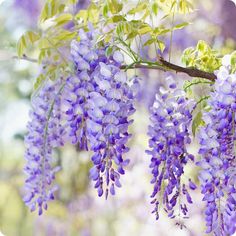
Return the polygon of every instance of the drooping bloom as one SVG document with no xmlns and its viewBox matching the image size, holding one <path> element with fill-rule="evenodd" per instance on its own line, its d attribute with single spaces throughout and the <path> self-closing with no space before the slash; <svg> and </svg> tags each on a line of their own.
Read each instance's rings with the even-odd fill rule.
<svg viewBox="0 0 236 236">
<path fill-rule="evenodd" d="M 98 190 L 98 195 L 101 196 L 105 190 L 106 198 L 109 191 L 113 196 L 115 193 L 115 186 L 120 187 L 119 177 L 125 173 L 124 168 L 129 162 L 129 160 L 124 160 L 122 155 L 130 150 L 125 146 L 130 136 L 128 132 L 128 127 L 133 122 L 129 118 L 135 111 L 134 104 L 135 92 L 128 82 L 125 72 L 120 71 L 118 59 L 113 59 L 119 56 L 117 51 L 111 60 L 107 59 L 107 63 L 100 62 L 92 75 L 96 83 L 96 91 L 90 94 L 90 104 L 88 112 L 89 118 L 87 122 L 87 126 L 89 134 L 90 146 L 94 153 L 92 160 L 95 166 L 91 169 L 91 178 L 96 182 L 95 186 Z M 106 185 L 106 189 L 104 189 L 104 184 Z"/>
<path fill-rule="evenodd" d="M 86 125 L 86 121 L 88 116 L 87 111 L 87 102 L 89 98 L 89 94 L 94 91 L 94 82 L 92 78 L 91 79 L 91 74 L 98 62 L 98 55 L 94 49 L 94 43 L 96 32 L 93 31 L 86 33 L 82 30 L 79 32 L 80 40 L 79 42 L 74 40 L 71 44 L 71 54 L 72 58 L 75 68 L 76 74 L 68 78 L 65 86 L 64 93 L 64 100 L 67 107 L 66 113 L 67 115 L 67 120 L 69 127 L 69 133 L 71 140 L 71 144 L 77 144 L 81 150 L 88 150 L 87 129 Z"/>
<path fill-rule="evenodd" d="M 132 122 L 128 117 L 133 114 L 135 110 L 133 105 L 138 85 L 138 79 L 128 80 L 125 72 L 121 71 L 120 67 L 123 62 L 123 56 L 119 51 L 115 51 L 111 56 L 106 56 L 106 45 L 98 48 L 96 44 L 96 39 L 99 33 L 91 29 L 89 32 L 79 31 L 80 41 L 72 41 L 71 46 L 71 53 L 76 71 L 76 75 L 68 79 L 65 89 L 65 99 L 68 105 L 68 109 L 66 113 L 68 117 L 68 123 L 70 127 L 70 134 L 73 144 L 79 144 L 80 149 L 92 150 L 95 154 L 91 157 L 94 165 L 90 172 L 91 178 L 96 181 L 95 188 L 97 188 L 99 196 L 103 195 L 105 190 L 107 198 L 109 190 L 114 196 L 115 192 L 115 185 L 119 187 L 121 186 L 119 179 L 121 174 L 124 174 L 124 166 L 128 165 L 128 160 L 123 161 L 123 153 L 127 153 L 128 149 L 125 145 L 129 138 L 128 127 Z M 103 188 L 106 183 L 106 189 Z"/>
<path fill-rule="evenodd" d="M 217 72 L 216 70 L 217 79 L 214 85 L 214 91 L 212 93 L 208 103 L 211 108 L 210 112 L 205 112 L 203 116 L 205 126 L 200 130 L 199 137 L 201 146 L 199 152 L 201 154 L 202 158 L 198 165 L 203 169 L 201 170 L 200 177 L 203 199 L 206 203 L 205 217 L 207 229 L 207 233 L 213 232 L 216 236 L 233 235 L 236 230 L 236 169 L 235 146 L 235 142 L 236 138 L 235 133 L 235 123 L 236 119 L 235 115 L 236 109 L 236 74 L 231 74 L 230 69 L 229 56 L 223 57 L 223 65 Z"/>
<path fill-rule="evenodd" d="M 124 167 L 130 162 L 122 157 L 129 149 L 125 146 L 130 136 L 127 129 L 132 122 L 128 117 L 134 113 L 134 100 L 139 86 L 138 79 L 135 77 L 129 81 L 125 72 L 121 71 L 120 67 L 123 62 L 123 55 L 118 51 L 113 52 L 111 56 L 106 56 L 106 51 L 107 45 L 98 48 L 96 44 L 98 33 L 89 26 L 90 32 L 79 31 L 80 41 L 72 41 L 71 46 L 71 59 L 74 65 L 74 74 L 68 77 L 65 84 L 62 87 L 62 80 L 58 79 L 55 83 L 50 84 L 48 83 L 40 90 L 39 95 L 33 99 L 33 110 L 31 113 L 31 120 L 28 125 L 29 132 L 25 140 L 27 150 L 26 155 L 27 163 L 25 169 L 28 176 L 26 182 L 27 194 L 24 199 L 25 203 L 29 206 L 31 210 L 39 209 L 39 214 L 42 214 L 43 208 L 47 210 L 47 201 L 53 199 L 53 193 L 56 189 L 52 186 L 52 182 L 55 177 L 55 172 L 58 168 L 53 168 L 52 161 L 52 156 L 53 148 L 61 146 L 67 141 L 75 145 L 79 145 L 80 149 L 93 151 L 92 159 L 94 166 L 89 173 L 94 182 L 99 196 L 102 196 L 104 191 L 107 198 L 109 191 L 113 196 L 115 193 L 115 186 L 120 187 L 120 174 L 125 174 Z"/>
<path fill-rule="evenodd" d="M 183 180 L 184 168 L 189 160 L 193 160 L 193 156 L 187 152 L 186 146 L 191 142 L 189 129 L 191 122 L 191 110 L 193 107 L 193 102 L 185 98 L 184 92 L 176 88 L 176 85 L 172 77 L 168 77 L 167 80 L 168 88 L 167 90 L 162 87 L 157 95 L 151 111 L 151 124 L 148 131 L 150 148 L 147 152 L 151 157 L 151 162 L 150 167 L 152 171 L 153 178 L 150 182 L 155 185 L 151 198 L 153 198 L 151 203 L 155 205 L 153 212 L 156 214 L 156 219 L 159 219 L 159 208 L 162 206 L 170 218 L 176 217 L 176 213 L 185 217 L 187 214 L 188 210 L 185 202 L 193 203 L 188 190 L 196 188 L 195 184 L 189 179 L 189 184 L 186 185 L 184 178 Z"/>
<path fill-rule="evenodd" d="M 29 132 L 25 138 L 25 144 L 26 148 L 25 157 L 27 162 L 24 170 L 27 176 L 25 183 L 26 193 L 24 201 L 29 208 L 33 211 L 37 208 L 40 216 L 42 214 L 43 208 L 46 210 L 48 201 L 54 199 L 54 194 L 56 187 L 52 185 L 55 177 L 55 173 L 59 170 L 59 167 L 53 165 L 52 156 L 53 148 L 63 145 L 65 141 L 66 131 L 64 126 L 61 121 L 62 120 L 61 109 L 60 87 L 59 83 L 52 84 L 46 83 L 36 96 L 32 100 L 32 105 L 33 107 L 30 113 L 30 120 L 27 127 Z"/>
</svg>

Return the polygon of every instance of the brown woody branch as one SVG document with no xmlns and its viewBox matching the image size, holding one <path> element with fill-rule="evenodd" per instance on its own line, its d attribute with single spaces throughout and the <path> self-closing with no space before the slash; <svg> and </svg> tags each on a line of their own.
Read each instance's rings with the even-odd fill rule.
<svg viewBox="0 0 236 236">
<path fill-rule="evenodd" d="M 217 77 L 216 76 L 214 73 L 207 72 L 194 68 L 187 68 L 176 65 L 166 61 L 162 58 L 160 58 L 160 61 L 164 66 L 177 72 L 177 73 L 180 72 L 184 73 L 190 76 L 191 77 L 198 77 L 207 79 L 211 81 L 215 81 Z"/>
<path fill-rule="evenodd" d="M 161 57 L 160 56 L 158 64 L 153 63 L 151 64 L 142 64 L 142 62 L 133 63 L 133 64 L 129 66 L 125 65 L 122 65 L 121 68 L 126 70 L 134 68 L 148 69 L 152 69 L 164 71 L 164 72 L 169 71 L 174 71 L 177 73 L 184 73 L 190 76 L 191 77 L 196 77 L 203 78 L 207 79 L 211 81 L 215 81 L 216 79 L 216 75 L 213 73 L 203 71 L 196 68 L 188 68 L 182 67 L 172 63 L 168 62 Z M 35 59 L 30 58 L 25 55 L 24 55 L 20 58 L 16 56 L 15 56 L 12 58 L 17 59 L 26 60 L 32 62 L 37 63 L 37 60 Z"/>
<path fill-rule="evenodd" d="M 215 81 L 216 79 L 216 75 L 213 73 L 207 72 L 194 68 L 188 68 L 182 67 L 166 61 L 162 58 L 159 58 L 159 63 L 155 65 L 155 63 L 154 63 L 151 65 L 146 64 L 142 64 L 142 62 L 135 64 L 135 63 L 130 66 L 124 66 L 126 65 L 121 66 L 121 69 L 129 69 L 134 68 L 151 69 L 160 70 L 165 72 L 168 71 L 174 71 L 177 73 L 184 73 L 190 76 L 191 77 L 196 77 L 203 78 L 207 79 L 211 81 Z"/>
</svg>

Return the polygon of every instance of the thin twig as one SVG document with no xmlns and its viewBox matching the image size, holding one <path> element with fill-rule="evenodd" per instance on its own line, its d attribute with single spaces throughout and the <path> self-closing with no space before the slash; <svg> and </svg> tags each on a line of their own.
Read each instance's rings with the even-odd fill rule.
<svg viewBox="0 0 236 236">
<path fill-rule="evenodd" d="M 139 64 L 131 63 L 134 65 L 129 66 L 131 65 L 123 65 L 119 68 L 126 70 L 131 69 L 152 69 L 164 71 L 164 72 L 168 71 L 168 70 L 160 66 L 156 65 L 147 65 L 141 64 L 137 63 Z"/>
<path fill-rule="evenodd" d="M 21 56 L 23 57 L 13 56 L 12 59 L 17 59 L 24 60 L 35 63 L 38 63 L 38 60 L 36 59 L 30 58 L 25 55 Z"/>
</svg>

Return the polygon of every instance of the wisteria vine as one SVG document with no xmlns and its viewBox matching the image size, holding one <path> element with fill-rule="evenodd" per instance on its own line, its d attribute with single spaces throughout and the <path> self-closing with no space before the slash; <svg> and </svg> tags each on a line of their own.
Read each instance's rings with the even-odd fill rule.
<svg viewBox="0 0 236 236">
<path fill-rule="evenodd" d="M 65 141 L 66 129 L 61 122 L 62 118 L 61 107 L 61 87 L 59 79 L 55 84 L 50 83 L 43 86 L 43 87 L 37 96 L 32 99 L 32 104 L 33 108 L 30 114 L 31 121 L 28 124 L 28 133 L 25 139 L 26 150 L 25 155 L 27 162 L 24 170 L 27 174 L 27 178 L 25 182 L 27 193 L 24 198 L 24 201 L 31 211 L 34 211 L 38 207 L 38 212 L 41 216 L 43 209 L 47 210 L 47 201 L 54 199 L 54 193 L 57 189 L 57 187 L 52 185 L 55 178 L 55 174 L 61 167 L 51 165 L 53 161 L 52 155 L 53 149 L 63 145 Z"/>
<path fill-rule="evenodd" d="M 89 31 L 79 30 L 79 40 L 72 40 L 70 47 L 70 61 L 73 65 L 73 70 L 67 78 L 60 78 L 55 81 L 46 80 L 39 92 L 32 99 L 32 109 L 28 126 L 28 133 L 25 138 L 26 152 L 25 151 L 26 164 L 24 170 L 27 176 L 25 183 L 26 193 L 24 201 L 31 211 L 37 210 L 40 216 L 47 207 L 47 202 L 54 199 L 54 193 L 57 189 L 53 182 L 56 173 L 60 168 L 53 159 L 53 149 L 63 146 L 67 141 L 81 150 L 92 151 L 91 159 L 93 166 L 90 171 L 90 175 L 99 196 L 105 195 L 106 200 L 109 194 L 115 195 L 116 187 L 121 187 L 120 177 L 125 173 L 125 168 L 129 163 L 129 159 L 125 159 L 125 155 L 129 150 L 127 143 L 131 135 L 128 130 L 133 121 L 130 117 L 135 113 L 135 104 L 140 79 L 136 76 L 129 78 L 125 70 L 133 66 L 125 67 L 124 55 L 116 48 L 108 55 L 109 43 L 96 43 L 100 33 L 89 25 Z M 227 56 L 223 60 L 223 66 L 214 75 L 207 73 L 210 80 L 216 80 L 211 92 L 209 101 L 203 116 L 204 125 L 199 131 L 200 149 L 200 160 L 196 163 L 201 169 L 199 176 L 203 198 L 206 203 L 205 215 L 207 232 L 216 235 L 233 235 L 236 230 L 236 165 L 235 152 L 236 74 L 231 72 L 231 67 Z M 150 166 L 152 177 L 153 191 L 151 196 L 154 207 L 153 211 L 158 221 L 161 208 L 165 211 L 170 218 L 179 218 L 178 224 L 183 226 L 179 219 L 188 218 L 188 205 L 193 203 L 190 192 L 198 187 L 184 172 L 190 162 L 194 163 L 196 158 L 187 150 L 192 141 L 191 127 L 196 103 L 185 94 L 177 85 L 174 78 L 170 76 L 165 79 L 167 85 L 160 88 L 150 111 L 150 124 L 148 129 L 149 143 L 149 150 L 145 151 L 151 156 Z M 161 60 L 163 64 L 173 69 L 173 64 Z M 178 68 L 193 76 L 191 69 Z M 133 67 L 138 69 L 138 63 Z"/>
<path fill-rule="evenodd" d="M 65 142 L 69 142 L 74 145 L 78 145 L 80 149 L 93 151 L 92 161 L 95 165 L 90 171 L 90 176 L 93 181 L 100 197 L 105 192 L 106 199 L 109 193 L 115 195 L 115 187 L 121 187 L 120 178 L 125 172 L 124 167 L 130 163 L 128 159 L 124 160 L 123 156 L 129 149 L 126 144 L 131 135 L 128 132 L 128 128 L 132 121 L 128 118 L 135 112 L 134 103 L 138 85 L 138 78 L 135 77 L 128 80 L 126 73 L 121 71 L 120 67 L 123 62 L 123 56 L 119 51 L 115 51 L 111 56 L 106 56 L 106 45 L 102 48 L 95 48 L 95 42 L 98 33 L 92 29 L 89 32 L 79 31 L 80 41 L 72 41 L 71 46 L 71 57 L 75 67 L 75 74 L 67 78 L 66 82 L 59 80 L 55 83 L 51 82 L 47 82 L 38 95 L 32 100 L 33 104 L 33 109 L 30 116 L 32 120 L 28 123 L 28 134 L 25 139 L 26 147 L 26 152 L 25 156 L 27 161 L 25 171 L 29 177 L 26 179 L 26 185 L 27 193 L 24 200 L 33 212 L 38 207 L 39 216 L 42 214 L 43 208 L 47 210 L 47 201 L 54 199 L 53 192 L 57 189 L 51 186 L 55 176 L 55 172 L 58 168 L 52 168 L 51 165 L 53 148 L 63 146 Z M 60 81 L 63 85 L 59 90 Z"/>
<path fill-rule="evenodd" d="M 188 210 L 185 201 L 191 204 L 192 200 L 188 189 L 195 189 L 196 185 L 189 179 L 189 183 L 187 186 L 183 178 L 185 165 L 190 161 L 194 160 L 193 155 L 188 153 L 186 146 L 191 143 L 190 135 L 189 131 L 192 117 L 191 112 L 194 104 L 192 100 L 186 100 L 184 92 L 181 90 L 176 88 L 176 84 L 173 78 L 169 76 L 166 80 L 168 88 L 166 89 L 161 87 L 159 92 L 151 109 L 151 124 L 149 127 L 148 135 L 150 136 L 149 144 L 150 150 L 146 151 L 151 157 L 151 162 L 150 167 L 152 171 L 153 178 L 150 182 L 155 185 L 151 198 L 153 198 L 151 203 L 155 205 L 153 212 L 156 214 L 156 219 L 159 219 L 159 209 L 161 205 L 171 219 L 182 215 L 186 219 Z M 176 208 L 180 211 L 176 214 Z"/>
<path fill-rule="evenodd" d="M 236 138 L 235 133 L 235 129 L 236 93 L 236 73 L 230 73 L 231 68 L 229 58 L 227 55 L 223 61 L 223 65 L 216 73 L 217 79 L 214 85 L 214 90 L 208 103 L 211 109 L 210 111 L 203 114 L 205 125 L 201 130 L 199 134 L 200 143 L 201 147 L 199 152 L 202 157 L 201 161 L 197 164 L 203 169 L 200 173 L 200 177 L 202 192 L 204 196 L 203 200 L 206 204 L 205 216 L 207 229 L 207 234 L 212 232 L 216 235 L 232 235 L 236 230 L 236 170 L 235 147 L 235 142 Z"/>
</svg>

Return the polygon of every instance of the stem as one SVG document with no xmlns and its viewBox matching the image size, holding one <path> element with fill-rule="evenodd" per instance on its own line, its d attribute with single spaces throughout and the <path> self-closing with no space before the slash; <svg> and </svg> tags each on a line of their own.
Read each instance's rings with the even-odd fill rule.
<svg viewBox="0 0 236 236">
<path fill-rule="evenodd" d="M 184 73 L 191 77 L 195 77 L 204 78 L 209 80 L 213 82 L 215 81 L 217 77 L 214 73 L 208 72 L 203 71 L 196 68 L 188 68 L 182 67 L 172 63 L 165 61 L 161 56 L 159 59 L 160 63 L 156 62 L 142 61 L 136 59 L 138 58 L 132 58 L 136 60 L 132 64 L 128 65 L 123 65 L 119 68 L 126 70 L 131 69 L 139 69 L 137 68 L 146 69 L 151 69 L 158 70 L 166 72 L 169 71 L 173 71 L 177 73 Z M 26 60 L 31 62 L 38 63 L 39 62 L 35 59 L 30 58 L 25 55 L 21 57 L 14 56 L 13 59 L 17 59 Z"/>
<path fill-rule="evenodd" d="M 213 84 L 213 82 L 207 81 L 195 81 L 197 82 L 193 82 L 184 88 L 184 90 L 186 93 L 188 89 L 194 85 L 203 84 Z"/>
<path fill-rule="evenodd" d="M 57 96 L 61 93 L 65 86 L 65 84 L 64 82 L 55 96 L 49 108 L 48 115 L 47 113 L 47 118 L 44 130 L 43 137 L 43 158 L 42 162 L 43 162 L 42 166 L 42 170 L 41 189 L 43 193 L 43 185 L 45 181 L 45 169 L 46 155 L 47 149 L 46 151 L 47 146 L 47 142 L 48 130 L 49 122 L 53 111 L 54 105 L 56 101 Z"/>
<path fill-rule="evenodd" d="M 210 96 L 205 96 L 200 99 L 199 100 L 196 104 L 196 106 L 200 104 L 202 102 L 210 98 Z"/>
<path fill-rule="evenodd" d="M 125 46 L 129 52 L 130 52 L 133 57 L 133 60 L 136 61 L 138 60 L 138 57 L 135 52 L 131 49 L 129 45 L 120 38 L 118 38 L 119 42 L 122 44 L 124 45 L 122 46 Z"/>
<path fill-rule="evenodd" d="M 160 62 L 165 66 L 168 68 L 173 70 L 177 72 L 181 72 L 186 74 L 190 76 L 191 77 L 196 77 L 205 78 L 211 81 L 215 81 L 217 77 L 216 76 L 214 73 L 207 72 L 200 70 L 196 68 L 185 68 L 171 63 L 166 61 L 162 58 L 160 58 Z"/>
<path fill-rule="evenodd" d="M 172 29 L 171 27 L 170 40 L 169 55 L 169 63 L 171 59 L 172 44 L 173 38 L 173 30 L 174 18 L 175 16 L 173 11 L 172 18 L 172 22 L 171 23 L 172 27 L 171 25 Z"/>
<path fill-rule="evenodd" d="M 164 71 L 164 72 L 169 71 L 173 71 L 177 73 L 184 73 L 190 76 L 191 77 L 195 77 L 204 78 L 214 82 L 216 79 L 217 78 L 215 74 L 210 72 L 206 72 L 198 69 L 196 68 L 187 68 L 176 65 L 166 61 L 162 58 L 159 59 L 160 63 L 158 62 L 139 61 L 135 62 L 130 65 L 122 65 L 120 68 L 125 70 L 137 68 L 148 69 L 152 69 Z"/>
<path fill-rule="evenodd" d="M 23 57 L 13 56 L 12 59 L 17 59 L 24 60 L 35 63 L 38 63 L 38 60 L 36 59 L 30 58 L 25 55 L 21 56 Z"/>
</svg>

